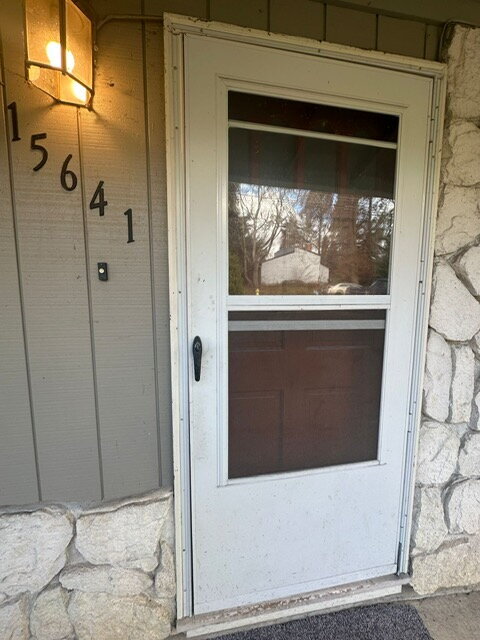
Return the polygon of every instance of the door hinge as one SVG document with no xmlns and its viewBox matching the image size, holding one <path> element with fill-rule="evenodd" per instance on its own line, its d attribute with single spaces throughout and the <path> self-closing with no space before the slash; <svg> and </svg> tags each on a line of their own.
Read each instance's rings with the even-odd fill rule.
<svg viewBox="0 0 480 640">
<path fill-rule="evenodd" d="M 399 542 L 398 546 L 397 555 L 397 574 L 399 570 L 402 557 L 403 546 L 402 542 Z"/>
<path fill-rule="evenodd" d="M 399 542 L 398 546 L 397 557 L 397 570 L 396 575 L 400 577 L 401 577 L 408 575 L 404 572 L 400 570 L 402 560 L 403 552 L 403 546 L 402 542 Z"/>
</svg>

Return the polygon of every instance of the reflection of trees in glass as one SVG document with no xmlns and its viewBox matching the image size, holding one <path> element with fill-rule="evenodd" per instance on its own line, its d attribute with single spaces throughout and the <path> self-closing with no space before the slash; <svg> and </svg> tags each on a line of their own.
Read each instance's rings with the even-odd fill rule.
<svg viewBox="0 0 480 640">
<path fill-rule="evenodd" d="M 288 189 L 262 185 L 247 185 L 230 183 L 229 192 L 229 226 L 230 252 L 234 254 L 242 266 L 245 283 L 256 290 L 260 284 L 260 267 L 262 263 L 271 253 L 282 232 L 285 223 L 295 206 L 298 199 L 297 191 Z"/>
<path fill-rule="evenodd" d="M 291 248 L 295 247 L 312 250 L 322 256 L 324 248 L 324 240 L 328 237 L 332 218 L 332 210 L 336 194 L 310 190 L 298 190 L 297 209 L 288 216 L 282 231 L 282 248 Z"/>
<path fill-rule="evenodd" d="M 232 294 L 250 293 L 260 287 L 260 268 L 263 261 L 272 257 L 280 249 L 300 248 L 312 251 L 320 256 L 322 264 L 330 269 L 330 283 L 349 282 L 367 286 L 377 279 L 388 277 L 388 270 L 393 218 L 394 201 L 389 198 L 362 196 L 346 193 L 337 193 L 266 186 L 229 183 L 229 241 L 230 263 L 230 290 Z"/>
<path fill-rule="evenodd" d="M 356 229 L 359 282 L 368 283 L 377 278 L 388 278 L 391 240 L 393 229 L 393 221 L 394 201 L 388 198 L 361 197 L 358 201 L 358 209 Z"/>
<path fill-rule="evenodd" d="M 387 198 L 367 197 L 344 193 L 336 195 L 332 213 L 331 229 L 324 239 L 323 254 L 323 261 L 330 269 L 330 282 L 348 282 L 357 283 L 365 286 L 370 284 L 377 278 L 387 278 L 393 218 L 393 201 Z"/>
</svg>

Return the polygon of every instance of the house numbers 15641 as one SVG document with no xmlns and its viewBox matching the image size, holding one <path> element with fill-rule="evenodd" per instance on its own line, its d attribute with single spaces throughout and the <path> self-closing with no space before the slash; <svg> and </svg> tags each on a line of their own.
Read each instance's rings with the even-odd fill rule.
<svg viewBox="0 0 480 640">
<path fill-rule="evenodd" d="M 47 140 L 47 133 L 44 132 L 32 134 L 30 140 L 30 148 L 33 152 L 41 154 L 40 158 L 36 165 L 32 167 L 34 172 L 40 171 L 47 163 L 49 159 L 49 153 L 46 145 L 40 143 Z M 69 168 L 69 164 L 73 157 L 73 154 L 68 154 L 61 167 L 59 179 L 62 188 L 68 192 L 74 192 L 78 185 L 78 178 L 75 172 Z M 105 216 L 105 210 L 109 203 L 105 198 L 104 181 L 100 180 L 91 198 L 89 205 L 90 210 L 98 210 L 99 216 L 101 217 Z M 12 133 L 11 142 L 17 142 L 21 140 L 17 104 L 14 100 L 7 106 L 11 119 L 11 131 Z M 130 208 L 123 213 L 127 218 L 127 244 L 134 242 L 133 231 L 133 210 Z"/>
</svg>

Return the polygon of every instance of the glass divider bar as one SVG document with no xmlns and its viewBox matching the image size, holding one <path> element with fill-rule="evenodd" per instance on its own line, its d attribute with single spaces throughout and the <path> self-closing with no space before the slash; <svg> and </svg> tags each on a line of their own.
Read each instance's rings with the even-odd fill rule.
<svg viewBox="0 0 480 640">
<path fill-rule="evenodd" d="M 229 331 L 286 331 L 325 330 L 376 330 L 385 328 L 385 321 L 380 319 L 378 320 L 366 320 L 338 319 L 336 320 L 232 320 L 228 322 L 228 327 Z"/>
<path fill-rule="evenodd" d="M 282 295 L 277 296 L 271 295 L 228 295 L 227 300 L 228 311 L 316 311 L 371 310 L 390 309 L 391 305 L 390 296 L 371 295 L 367 296 L 360 295 L 354 296 L 339 296 L 333 295 L 312 296 Z"/>
<path fill-rule="evenodd" d="M 230 128 L 244 129 L 298 136 L 308 138 L 323 139 L 328 140 L 375 147 L 393 149 L 397 149 L 397 143 L 393 142 L 374 140 L 366 138 L 354 137 L 342 135 L 325 133 L 274 125 L 270 125 L 255 123 L 247 121 L 229 120 L 228 124 Z"/>
</svg>

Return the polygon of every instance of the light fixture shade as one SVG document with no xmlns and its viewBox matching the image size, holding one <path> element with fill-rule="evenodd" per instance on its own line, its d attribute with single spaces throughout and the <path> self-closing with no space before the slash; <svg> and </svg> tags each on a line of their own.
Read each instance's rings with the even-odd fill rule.
<svg viewBox="0 0 480 640">
<path fill-rule="evenodd" d="M 27 73 L 28 79 L 35 85 L 59 101 L 77 105 L 86 106 L 90 103 L 93 92 L 93 48 L 92 21 L 70 0 L 25 0 Z"/>
</svg>

